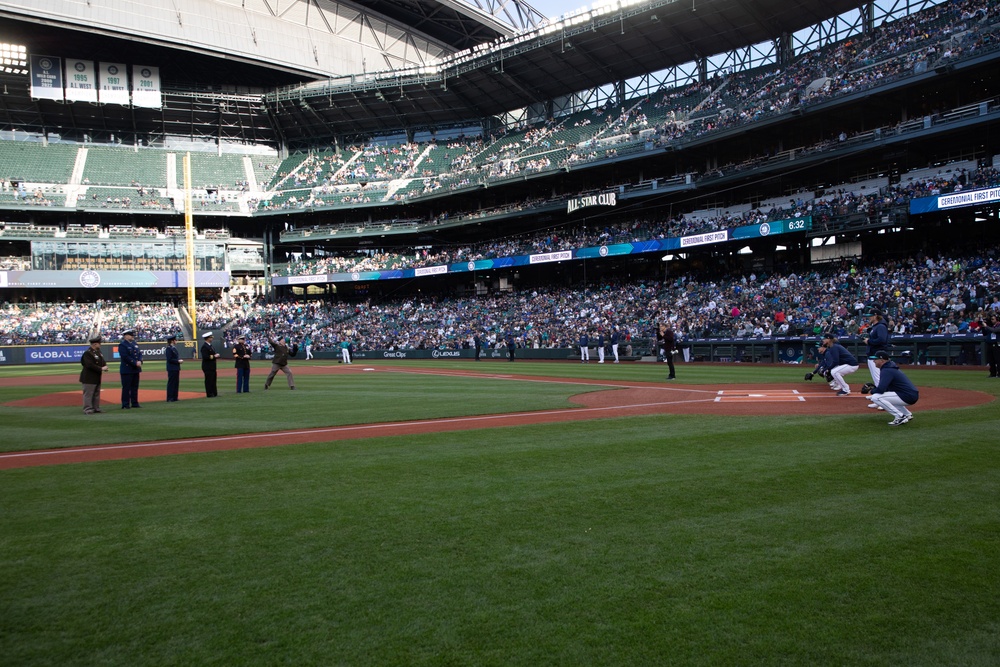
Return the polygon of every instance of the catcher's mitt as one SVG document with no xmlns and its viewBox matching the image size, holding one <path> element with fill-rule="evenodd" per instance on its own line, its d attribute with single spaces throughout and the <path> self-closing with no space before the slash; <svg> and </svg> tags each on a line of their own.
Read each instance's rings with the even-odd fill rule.
<svg viewBox="0 0 1000 667">
<path fill-rule="evenodd" d="M 804 376 L 804 380 L 806 381 L 810 381 L 814 378 L 814 373 L 812 372 L 807 372 Z"/>
<path fill-rule="evenodd" d="M 870 394 L 875 388 L 875 385 L 871 383 L 865 383 L 861 389 L 861 393 L 864 395 Z"/>
</svg>

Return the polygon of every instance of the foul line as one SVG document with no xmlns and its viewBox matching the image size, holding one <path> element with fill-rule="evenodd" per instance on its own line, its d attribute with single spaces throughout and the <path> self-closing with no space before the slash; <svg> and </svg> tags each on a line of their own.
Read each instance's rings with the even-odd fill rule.
<svg viewBox="0 0 1000 667">
<path fill-rule="evenodd" d="M 0 454 L 0 460 L 86 452 L 135 449 L 228 442 L 236 440 L 244 441 L 265 438 L 286 437 L 313 434 L 376 431 L 381 429 L 398 428 L 402 426 L 418 426 L 500 420 L 525 417 L 617 411 L 660 406 L 707 402 L 712 399 L 695 399 L 690 401 L 660 402 L 598 407 L 570 408 L 559 410 L 538 411 L 439 419 L 331 427 L 262 433 L 253 433 L 190 439 L 69 448 L 53 450 L 41 450 Z"/>
</svg>

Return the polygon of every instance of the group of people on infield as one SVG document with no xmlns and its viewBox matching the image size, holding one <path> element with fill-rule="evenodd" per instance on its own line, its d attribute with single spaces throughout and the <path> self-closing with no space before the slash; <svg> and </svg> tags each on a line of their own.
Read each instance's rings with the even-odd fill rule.
<svg viewBox="0 0 1000 667">
<path fill-rule="evenodd" d="M 83 392 L 83 410 L 86 415 L 102 413 L 100 396 L 103 377 L 110 369 L 102 351 L 103 336 L 96 335 L 89 338 L 89 346 L 80 357 L 82 368 L 79 379 Z M 135 329 L 123 331 L 117 347 L 120 360 L 121 396 L 121 409 L 133 409 L 142 407 L 139 401 L 140 374 L 143 368 L 143 351 L 135 341 Z M 271 362 L 271 368 L 264 385 L 265 390 L 269 389 L 274 378 L 280 372 L 285 374 L 290 391 L 295 389 L 294 375 L 288 365 L 289 358 L 297 354 L 298 344 L 289 345 L 289 341 L 283 336 L 267 338 L 274 352 Z M 213 347 L 214 332 L 205 332 L 199 353 L 206 397 L 218 397 L 217 361 L 224 356 Z M 177 335 L 171 334 L 166 337 L 165 359 L 167 375 L 166 402 L 179 401 L 180 371 L 184 362 L 176 345 Z M 236 372 L 236 394 L 249 393 L 251 349 L 247 344 L 245 335 L 239 334 L 232 350 Z"/>
<path fill-rule="evenodd" d="M 919 390 L 890 357 L 890 329 L 881 309 L 873 308 L 868 316 L 866 360 L 871 379 L 861 387 L 861 394 L 870 395 L 869 408 L 883 410 L 893 416 L 890 426 L 898 426 L 913 420 L 911 408 L 919 399 Z M 816 350 L 817 367 L 805 375 L 806 381 L 821 373 L 839 398 L 849 396 L 853 393 L 847 377 L 860 369 L 860 362 L 838 339 L 836 332 L 826 332 Z M 141 408 L 139 397 L 140 378 L 143 368 L 143 352 L 135 340 L 135 329 L 123 331 L 118 345 L 121 385 L 121 409 Z M 89 346 L 80 357 L 82 368 L 79 380 L 83 389 L 83 410 L 85 414 L 101 413 L 100 394 L 103 374 L 110 370 L 102 351 L 102 337 L 97 335 L 89 338 Z M 591 345 L 597 349 L 599 363 L 605 363 L 605 345 L 609 344 L 614 363 L 619 363 L 619 342 L 628 338 L 628 331 L 614 325 L 606 339 L 602 328 L 593 337 L 584 329 L 579 336 L 581 363 L 589 363 Z M 289 358 L 297 355 L 298 343 L 291 346 L 284 336 L 267 336 L 273 351 L 270 370 L 263 387 L 268 390 L 278 372 L 285 374 L 290 391 L 295 389 L 294 375 L 289 367 Z M 986 358 L 991 378 L 1000 378 L 1000 314 L 993 313 L 984 317 L 978 328 L 986 339 Z M 207 397 L 218 397 L 217 362 L 223 355 L 213 347 L 214 333 L 206 332 L 199 353 Z M 177 335 L 167 335 L 165 354 L 167 375 L 166 402 L 179 401 L 180 370 L 184 361 L 176 347 Z M 251 350 L 245 335 L 239 334 L 231 350 L 236 370 L 236 394 L 249 393 Z M 656 332 L 657 360 L 669 364 L 668 380 L 675 379 L 674 355 L 678 354 L 678 338 L 670 323 L 662 322 Z M 341 347 L 343 364 L 351 364 L 351 347 L 349 343 Z M 474 336 L 477 362 L 482 345 L 480 335 Z"/>
<path fill-rule="evenodd" d="M 913 414 L 908 408 L 918 402 L 920 392 L 892 360 L 889 352 L 890 336 L 887 324 L 881 311 L 875 308 L 870 315 L 867 342 L 867 364 L 872 381 L 862 386 L 861 393 L 870 396 L 869 408 L 886 411 L 894 417 L 889 426 L 898 426 L 913 420 Z M 823 335 L 822 341 L 817 350 L 818 363 L 817 370 L 824 370 L 830 386 L 841 397 L 852 395 L 851 388 L 845 377 L 859 370 L 859 360 L 844 346 L 839 343 L 836 334 L 829 332 Z M 806 374 L 806 379 L 811 379 L 815 372 Z"/>
</svg>

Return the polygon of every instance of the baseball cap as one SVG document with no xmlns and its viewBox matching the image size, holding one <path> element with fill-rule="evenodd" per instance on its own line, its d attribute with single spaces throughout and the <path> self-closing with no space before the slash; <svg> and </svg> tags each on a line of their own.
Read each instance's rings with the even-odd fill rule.
<svg viewBox="0 0 1000 667">
<path fill-rule="evenodd" d="M 878 359 L 889 360 L 890 358 L 889 353 L 883 350 L 880 350 L 871 355 L 869 359 L 875 360 Z"/>
</svg>

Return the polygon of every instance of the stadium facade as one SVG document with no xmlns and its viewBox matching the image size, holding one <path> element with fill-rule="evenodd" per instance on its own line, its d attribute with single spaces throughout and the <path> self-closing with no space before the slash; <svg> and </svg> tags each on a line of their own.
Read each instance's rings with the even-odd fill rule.
<svg viewBox="0 0 1000 667">
<path fill-rule="evenodd" d="M 584 8 L 559 19 L 544 19 L 526 3 L 488 4 L 426 1 L 346 3 L 321 0 L 183 0 L 163 2 L 0 1 L 4 24 L 0 108 L 0 207 L 6 300 L 176 298 L 186 286 L 181 228 L 189 192 L 195 225 L 196 282 L 203 298 L 250 285 L 271 295 L 310 294 L 330 299 L 377 298 L 408 293 L 481 294 L 537 286 L 667 277 L 695 270 L 799 270 L 846 258 L 900 256 L 958 244 L 992 248 L 997 242 L 995 190 L 946 202 L 897 194 L 908 182 L 995 167 L 1000 105 L 996 3 L 875 2 L 800 2 L 793 13 L 776 1 L 619 2 Z M 520 252 L 466 260 L 453 250 L 545 234 L 582 239 L 556 252 Z M 880 200 L 876 206 L 810 214 L 843 193 Z M 592 242 L 601 229 L 637 226 L 627 243 Z M 192 189 L 186 193 L 180 164 L 185 153 L 192 154 Z M 372 257 L 401 256 L 403 263 L 373 268 Z M 428 266 L 424 257 L 454 258 Z"/>
</svg>

